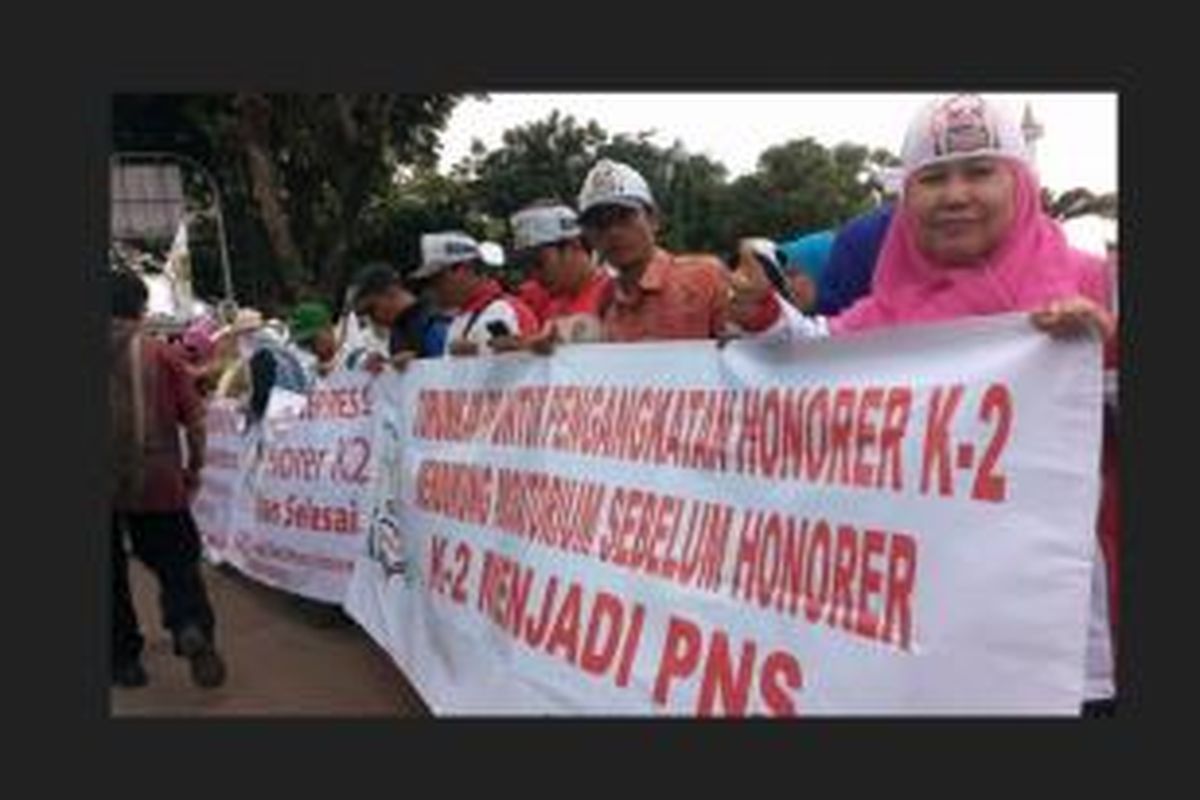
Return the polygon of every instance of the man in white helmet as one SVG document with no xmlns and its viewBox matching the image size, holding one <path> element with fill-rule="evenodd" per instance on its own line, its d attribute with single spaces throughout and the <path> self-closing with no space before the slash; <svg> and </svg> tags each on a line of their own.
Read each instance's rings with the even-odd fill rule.
<svg viewBox="0 0 1200 800">
<path fill-rule="evenodd" d="M 585 240 L 575 212 L 563 204 L 541 202 L 524 208 L 511 218 L 514 258 L 536 272 L 551 296 L 543 312 L 545 323 L 541 334 L 565 342 L 594 342 L 603 340 L 602 318 L 613 294 L 613 276 L 593 258 L 593 250 Z"/>
<path fill-rule="evenodd" d="M 589 241 L 618 273 L 613 299 L 604 316 L 604 335 L 608 341 L 629 341 L 675 339 L 706 339 L 718 337 L 726 328 L 728 310 L 725 269 L 716 258 L 700 256 L 681 259 L 657 246 L 656 237 L 659 226 L 657 207 L 646 181 L 636 170 L 625 164 L 605 159 L 598 162 L 585 178 L 578 200 L 581 221 Z"/>
<path fill-rule="evenodd" d="M 497 351 L 496 345 L 511 342 L 537 334 L 539 325 L 537 317 L 520 299 L 505 292 L 499 281 L 484 274 L 485 253 L 478 242 L 467 234 L 455 230 L 421 235 L 422 265 L 408 277 L 414 281 L 427 281 L 430 293 L 439 309 L 455 313 L 447 331 L 445 355 L 472 355 Z"/>
<path fill-rule="evenodd" d="M 684 339 L 719 339 L 736 330 L 730 323 L 753 330 L 760 328 L 760 304 L 730 306 L 730 273 L 718 258 L 708 255 L 675 255 L 657 246 L 656 239 L 659 223 L 656 203 L 644 178 L 630 166 L 606 159 L 599 161 L 587 175 L 579 196 L 580 219 L 587 239 L 617 272 L 614 295 L 603 316 L 605 340 L 609 342 Z"/>
</svg>

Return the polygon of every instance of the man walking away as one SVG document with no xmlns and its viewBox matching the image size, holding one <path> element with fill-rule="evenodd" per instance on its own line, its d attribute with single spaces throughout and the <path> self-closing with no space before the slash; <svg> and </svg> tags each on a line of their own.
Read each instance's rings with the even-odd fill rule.
<svg viewBox="0 0 1200 800">
<path fill-rule="evenodd" d="M 173 636 L 175 654 L 189 660 L 193 682 L 202 687 L 217 687 L 225 681 L 225 666 L 214 646 L 214 617 L 199 570 L 200 536 L 189 510 L 189 498 L 197 488 L 204 455 L 203 407 L 187 369 L 166 345 L 141 331 L 148 293 L 145 283 L 133 272 L 119 271 L 112 274 L 109 389 L 111 417 L 111 450 L 115 457 L 111 490 L 112 507 L 111 520 L 113 619 L 112 681 L 118 686 L 143 686 L 149 681 L 140 659 L 143 642 L 130 592 L 124 534 L 129 533 L 133 551 L 158 578 L 163 623 Z M 186 430 L 188 463 L 184 468 L 179 432 L 181 425 Z"/>
</svg>

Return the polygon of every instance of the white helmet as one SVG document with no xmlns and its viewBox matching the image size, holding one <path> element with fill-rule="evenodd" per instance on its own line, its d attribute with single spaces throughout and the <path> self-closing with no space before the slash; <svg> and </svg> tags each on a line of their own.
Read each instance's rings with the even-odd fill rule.
<svg viewBox="0 0 1200 800">
<path fill-rule="evenodd" d="M 992 156 L 1019 160 L 1031 166 L 1022 132 L 1015 116 L 993 102 L 974 94 L 961 94 L 934 100 L 920 110 L 909 125 L 904 141 L 901 155 L 905 179 L 919 169 L 933 164 L 977 156 Z"/>
<path fill-rule="evenodd" d="M 512 216 L 510 221 L 513 234 L 513 250 L 517 252 L 526 251 L 545 244 L 550 244 L 580 236 L 581 232 L 577 216 L 571 209 L 564 205 L 533 206 L 523 209 Z"/>
<path fill-rule="evenodd" d="M 460 230 L 421 234 L 420 247 L 422 258 L 421 265 L 411 273 L 410 278 L 415 279 L 429 278 L 454 264 L 480 259 L 482 255 L 479 243 L 472 237 Z"/>
<path fill-rule="evenodd" d="M 632 208 L 656 207 L 647 182 L 636 170 L 625 164 L 607 159 L 601 159 L 591 170 L 585 179 L 578 198 L 578 204 L 580 217 L 586 217 L 589 211 L 597 206 L 608 205 L 620 205 Z"/>
</svg>

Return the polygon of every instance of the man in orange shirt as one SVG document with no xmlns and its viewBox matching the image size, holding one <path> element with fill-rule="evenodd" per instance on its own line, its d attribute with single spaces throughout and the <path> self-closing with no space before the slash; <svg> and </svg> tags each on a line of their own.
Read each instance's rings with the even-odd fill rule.
<svg viewBox="0 0 1200 800">
<path fill-rule="evenodd" d="M 615 269 L 616 277 L 601 309 L 601 341 L 612 342 L 700 339 L 723 341 L 742 330 L 759 332 L 771 325 L 777 315 L 775 304 L 758 294 L 734 294 L 733 285 L 748 283 L 757 276 L 753 266 L 739 263 L 738 270 L 731 273 L 715 255 L 675 255 L 657 246 L 656 237 L 659 224 L 656 205 L 645 179 L 630 166 L 603 158 L 588 174 L 579 194 L 579 218 L 586 243 L 595 248 L 597 257 Z M 544 330 L 537 336 L 523 342 L 523 346 L 545 354 L 553 349 L 555 337 Z"/>
<path fill-rule="evenodd" d="M 549 291 L 550 300 L 545 309 L 542 336 L 553 336 L 556 340 L 566 342 L 595 342 L 603 339 L 602 318 L 613 294 L 613 277 L 592 259 L 592 250 L 583 237 L 576 214 L 569 208 L 561 204 L 539 203 L 521 210 L 511 218 L 514 255 L 519 262 L 528 262 Z"/>
<path fill-rule="evenodd" d="M 605 340 L 626 341 L 717 338 L 725 332 L 728 319 L 728 273 L 719 260 L 711 256 L 676 256 L 658 247 L 655 240 L 659 224 L 656 205 L 645 179 L 630 166 L 603 158 L 587 175 L 579 196 L 580 220 L 589 241 L 618 272 L 613 299 L 603 317 Z"/>
</svg>

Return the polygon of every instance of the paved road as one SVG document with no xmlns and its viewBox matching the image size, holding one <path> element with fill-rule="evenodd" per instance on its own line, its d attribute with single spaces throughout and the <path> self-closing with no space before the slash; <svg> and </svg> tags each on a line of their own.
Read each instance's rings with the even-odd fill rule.
<svg viewBox="0 0 1200 800">
<path fill-rule="evenodd" d="M 131 560 L 130 581 L 146 645 L 143 658 L 151 683 L 140 689 L 111 689 L 110 708 L 113 716 L 427 716 L 429 712 L 388 657 L 359 627 L 327 610 L 257 583 L 237 573 L 203 566 L 204 575 L 217 618 L 217 640 L 230 672 L 224 687 L 205 690 L 191 684 L 187 663 L 172 654 L 169 636 L 160 626 L 155 578 L 139 563 Z"/>
</svg>

